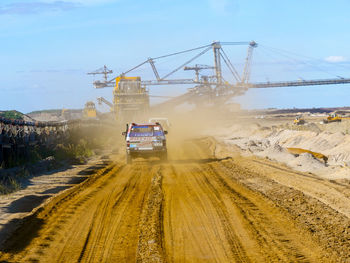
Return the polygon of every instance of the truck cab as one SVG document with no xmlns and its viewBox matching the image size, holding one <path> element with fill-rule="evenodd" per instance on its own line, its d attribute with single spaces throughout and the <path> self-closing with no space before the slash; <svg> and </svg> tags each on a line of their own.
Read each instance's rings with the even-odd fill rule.
<svg viewBox="0 0 350 263">
<path fill-rule="evenodd" d="M 147 113 L 149 109 L 149 94 L 145 87 L 141 83 L 141 77 L 136 77 L 118 76 L 116 79 L 116 85 L 113 92 L 114 96 L 114 110 L 116 115 L 116 119 L 122 122 L 128 122 L 136 118 L 143 117 L 145 113 Z"/>
<path fill-rule="evenodd" d="M 97 117 L 96 106 L 95 108 L 95 103 L 91 101 L 88 101 L 85 105 L 83 112 L 84 119 L 85 118 L 89 118 L 87 119 L 95 118 Z"/>
<path fill-rule="evenodd" d="M 162 125 L 157 122 L 155 123 L 139 124 L 133 123 L 126 125 L 126 131 L 121 134 L 125 136 L 126 144 L 126 160 L 128 164 L 131 163 L 134 158 L 141 157 L 145 158 L 152 157 L 158 157 L 162 161 L 167 161 L 167 154 L 166 137 L 167 131 L 164 131 Z"/>
</svg>

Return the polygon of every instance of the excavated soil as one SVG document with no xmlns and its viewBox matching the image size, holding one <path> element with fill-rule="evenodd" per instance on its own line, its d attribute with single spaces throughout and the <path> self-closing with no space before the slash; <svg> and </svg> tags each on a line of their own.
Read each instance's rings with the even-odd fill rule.
<svg viewBox="0 0 350 263">
<path fill-rule="evenodd" d="M 116 157 L 115 162 L 99 170 L 79 185 L 59 195 L 22 221 L 20 226 L 0 249 L 0 262 L 272 262 L 350 262 L 350 237 L 349 184 L 321 179 L 306 173 L 295 172 L 284 166 L 254 157 L 241 157 L 237 154 L 228 153 L 222 145 L 219 159 L 216 153 L 219 145 L 211 138 L 201 138 L 170 144 L 169 162 L 164 163 L 154 160 L 136 159 L 132 165 L 124 165 L 123 156 Z"/>
</svg>

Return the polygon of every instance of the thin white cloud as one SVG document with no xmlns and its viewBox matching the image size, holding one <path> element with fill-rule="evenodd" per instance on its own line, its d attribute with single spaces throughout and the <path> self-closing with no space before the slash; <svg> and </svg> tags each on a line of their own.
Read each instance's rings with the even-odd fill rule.
<svg viewBox="0 0 350 263">
<path fill-rule="evenodd" d="M 325 58 L 325 61 L 332 63 L 336 63 L 348 61 L 347 60 L 344 56 L 329 56 Z"/>
</svg>

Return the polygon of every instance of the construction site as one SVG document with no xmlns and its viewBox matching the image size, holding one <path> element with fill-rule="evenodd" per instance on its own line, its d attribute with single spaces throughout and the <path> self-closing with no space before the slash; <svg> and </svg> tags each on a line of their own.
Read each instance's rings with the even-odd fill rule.
<svg viewBox="0 0 350 263">
<path fill-rule="evenodd" d="M 274 48 L 256 41 L 213 41 L 196 47 L 195 41 L 186 41 L 187 49 L 168 50 L 163 43 L 152 42 L 158 52 L 152 57 L 145 53 L 148 46 L 144 44 L 142 50 L 125 49 L 112 51 L 133 59 L 124 66 L 104 55 L 99 61 L 106 60 L 106 64 L 96 70 L 86 70 L 78 76 L 90 85 L 84 87 L 91 96 L 74 97 L 73 81 L 67 101 L 79 100 L 80 106 L 65 106 L 22 113 L 16 110 L 0 110 L 0 262 L 274 262 L 350 262 L 350 104 L 340 106 L 311 104 L 307 107 L 247 107 L 249 101 L 242 98 L 251 92 L 280 92 L 281 101 L 296 94 L 304 102 L 321 100 L 322 94 L 336 93 L 336 87 L 350 88 L 349 66 L 345 62 L 341 66 L 312 59 L 281 48 Z M 287 68 L 288 74 L 275 73 L 275 78 L 257 78 L 270 69 L 269 64 Z M 254 105 L 270 105 L 267 97 L 255 97 Z M 325 91 L 310 98 L 306 94 L 318 86 Z M 73 7 L 64 5 L 61 10 L 81 8 L 80 4 Z M 83 8 L 96 7 L 93 1 Z M 50 2 L 39 2 L 47 8 Z"/>
</svg>

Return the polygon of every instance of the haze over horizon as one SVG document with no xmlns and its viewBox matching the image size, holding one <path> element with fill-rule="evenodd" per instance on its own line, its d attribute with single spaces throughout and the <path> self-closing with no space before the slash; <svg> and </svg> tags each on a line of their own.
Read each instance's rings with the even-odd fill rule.
<svg viewBox="0 0 350 263">
<path fill-rule="evenodd" d="M 248 41 L 255 40 L 259 46 L 254 50 L 251 82 L 350 77 L 350 53 L 348 46 L 350 36 L 346 34 L 350 19 L 348 15 L 350 3 L 344 0 L 329 1 L 294 1 L 289 3 L 275 0 L 267 1 L 254 0 L 250 1 L 234 0 L 176 1 L 162 0 L 133 2 L 122 0 L 61 0 L 3 0 L 0 4 L 0 40 L 2 44 L 0 51 L 1 101 L 0 110 L 15 110 L 26 112 L 43 109 L 68 108 L 82 108 L 87 101 L 103 96 L 112 101 L 112 89 L 95 90 L 92 86 L 93 77 L 85 74 L 105 65 L 114 70 L 113 77 L 149 58 L 208 44 L 215 40 L 220 41 Z M 336 107 L 349 106 L 349 98 L 350 85 L 339 85 L 248 90 L 247 94 L 234 100 L 241 103 L 243 108 L 289 108 Z M 225 48 L 231 60 L 241 73 L 246 55 L 246 46 Z M 150 87 L 150 93 L 156 95 L 178 95 L 185 92 L 189 86 L 170 86 L 168 87 Z M 162 74 L 183 63 L 186 56 L 158 62 L 156 66 Z M 154 78 L 149 66 L 129 75 L 139 75 L 146 79 Z M 212 64 L 212 58 L 210 54 L 197 63 Z M 180 72 L 173 77 L 194 76 L 193 72 Z"/>
</svg>

